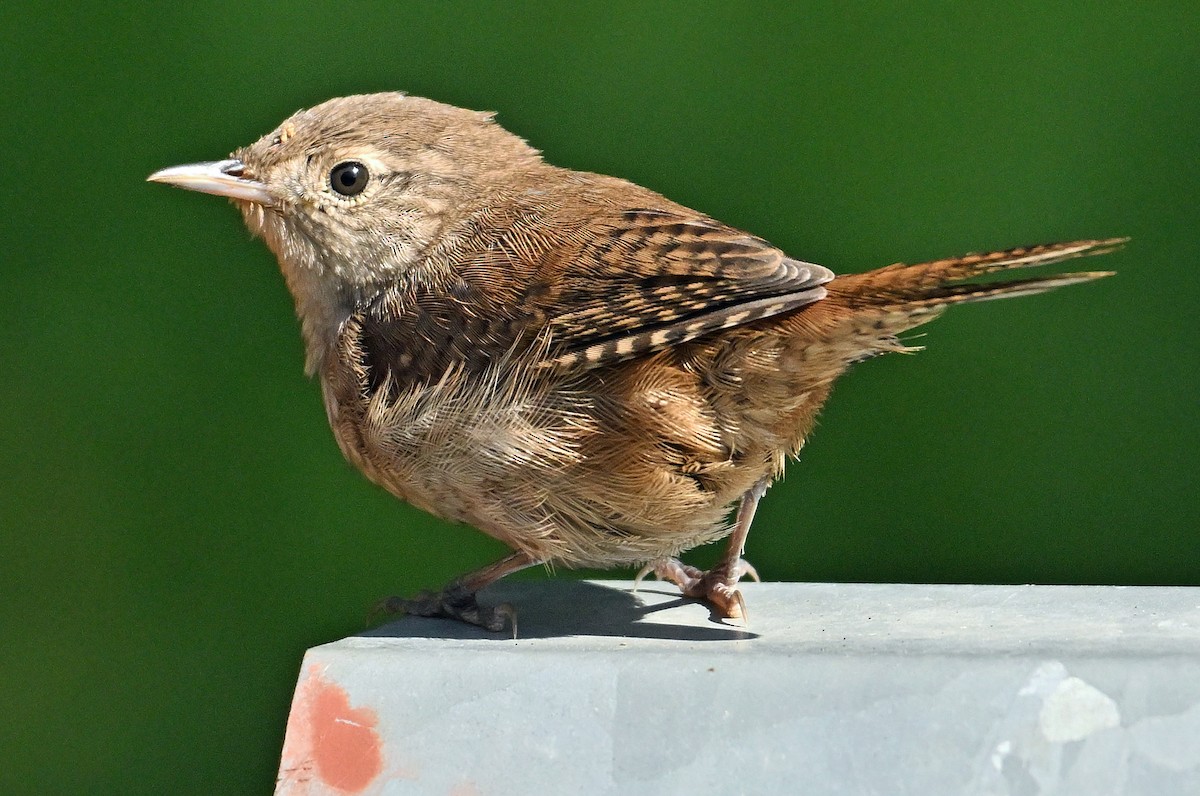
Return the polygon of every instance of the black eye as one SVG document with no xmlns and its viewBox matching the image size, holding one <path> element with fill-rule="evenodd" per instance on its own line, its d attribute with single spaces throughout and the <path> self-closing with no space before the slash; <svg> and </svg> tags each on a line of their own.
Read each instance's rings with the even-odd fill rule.
<svg viewBox="0 0 1200 796">
<path fill-rule="evenodd" d="M 351 161 L 336 165 L 330 172 L 330 184 L 334 191 L 341 195 L 348 197 L 354 196 L 362 192 L 368 183 L 369 175 L 367 168 L 361 163 Z"/>
</svg>

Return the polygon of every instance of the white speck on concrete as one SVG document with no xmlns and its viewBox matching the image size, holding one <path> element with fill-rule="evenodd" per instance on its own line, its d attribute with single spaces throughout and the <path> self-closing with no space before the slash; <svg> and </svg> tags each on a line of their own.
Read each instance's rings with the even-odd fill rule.
<svg viewBox="0 0 1200 796">
<path fill-rule="evenodd" d="M 1012 742 L 1007 739 L 997 744 L 991 756 L 991 762 L 993 766 L 998 772 L 1003 769 L 1004 760 L 1012 753 Z"/>
<path fill-rule="evenodd" d="M 1098 731 L 1120 726 L 1120 714 L 1115 702 L 1104 693 L 1077 677 L 1067 677 L 1045 698 L 1039 716 L 1039 727 L 1044 737 L 1052 743 L 1062 743 L 1081 740 Z"/>
</svg>

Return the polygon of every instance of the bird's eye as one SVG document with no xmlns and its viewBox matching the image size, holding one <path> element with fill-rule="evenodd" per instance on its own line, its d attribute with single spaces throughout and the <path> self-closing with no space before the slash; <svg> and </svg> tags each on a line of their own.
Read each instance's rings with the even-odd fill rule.
<svg viewBox="0 0 1200 796">
<path fill-rule="evenodd" d="M 330 171 L 330 184 L 334 191 L 343 196 L 351 197 L 363 192 L 369 180 L 369 173 L 366 167 L 359 162 L 349 161 L 337 165 Z"/>
</svg>

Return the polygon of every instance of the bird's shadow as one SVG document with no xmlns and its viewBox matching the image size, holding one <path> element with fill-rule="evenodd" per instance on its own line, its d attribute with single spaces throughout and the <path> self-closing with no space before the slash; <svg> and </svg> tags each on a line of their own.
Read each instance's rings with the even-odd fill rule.
<svg viewBox="0 0 1200 796">
<path fill-rule="evenodd" d="M 682 641 L 741 641 L 759 637 L 745 628 L 711 616 L 701 616 L 707 610 L 697 601 L 685 598 L 659 584 L 645 584 L 635 594 L 632 589 L 582 581 L 555 579 L 543 581 L 501 583 L 480 592 L 480 604 L 491 605 L 510 603 L 517 613 L 517 639 L 537 639 L 579 636 L 620 637 Z M 362 637 L 385 638 L 424 638 L 512 640 L 509 630 L 493 633 L 455 620 L 419 617 L 403 617 L 356 634 Z M 680 623 L 664 623 L 661 611 L 680 611 Z M 653 621 L 644 621 L 653 614 Z"/>
</svg>

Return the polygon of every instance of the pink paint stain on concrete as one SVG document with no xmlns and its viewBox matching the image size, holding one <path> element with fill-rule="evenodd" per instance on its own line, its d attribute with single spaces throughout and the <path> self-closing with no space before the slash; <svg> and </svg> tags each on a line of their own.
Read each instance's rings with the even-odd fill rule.
<svg viewBox="0 0 1200 796">
<path fill-rule="evenodd" d="M 352 794 L 361 793 L 380 775 L 383 766 L 382 743 L 377 730 L 378 717 L 369 707 L 352 707 L 346 690 L 324 676 L 324 666 L 314 665 L 308 668 L 297 688 L 289 718 L 276 794 L 313 794 L 327 792 Z"/>
</svg>

